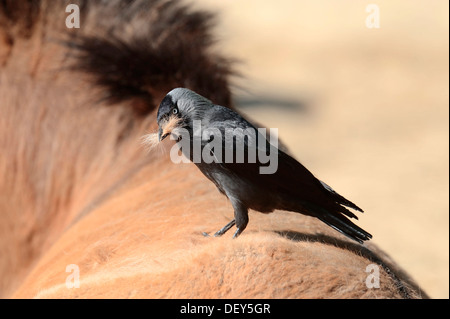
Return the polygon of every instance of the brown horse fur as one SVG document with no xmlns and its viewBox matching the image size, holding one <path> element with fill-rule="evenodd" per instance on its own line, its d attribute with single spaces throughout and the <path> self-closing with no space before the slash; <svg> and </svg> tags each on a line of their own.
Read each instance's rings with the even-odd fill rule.
<svg viewBox="0 0 450 319">
<path fill-rule="evenodd" d="M 244 298 L 417 298 L 426 296 L 400 268 L 372 243 L 363 246 L 352 243 L 313 219 L 293 213 L 249 214 L 253 221 L 246 233 L 236 240 L 229 238 L 206 238 L 200 235 L 231 219 L 232 213 L 218 192 L 191 164 L 172 164 L 167 156 L 143 152 L 139 138 L 150 130 L 156 130 L 155 109 L 162 97 L 173 87 L 189 87 L 221 105 L 231 105 L 229 85 L 230 62 L 211 51 L 211 14 L 191 10 L 178 2 L 156 1 L 21 1 L 0 1 L 0 219 L 0 297 L 39 297 L 202 298 L 215 297 Z M 65 5 L 77 2 L 81 11 L 81 29 L 65 28 Z M 380 288 L 368 289 L 365 284 L 366 268 L 370 263 L 380 266 Z M 66 267 L 72 264 L 78 265 L 80 272 L 80 288 L 68 289 L 65 284 L 67 276 Z"/>
</svg>

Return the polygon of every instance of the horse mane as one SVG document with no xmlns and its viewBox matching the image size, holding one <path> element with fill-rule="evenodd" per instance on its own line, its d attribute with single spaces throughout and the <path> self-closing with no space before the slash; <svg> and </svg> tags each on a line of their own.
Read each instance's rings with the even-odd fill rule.
<svg viewBox="0 0 450 319">
<path fill-rule="evenodd" d="M 231 73 L 231 61 L 211 51 L 214 41 L 211 32 L 215 16 L 207 11 L 194 11 L 177 1 L 167 1 L 159 0 L 149 1 L 139 0 L 127 1 L 113 0 L 106 3 L 80 0 L 69 2 L 80 6 L 81 29 L 66 29 L 65 24 L 66 13 L 65 6 L 69 3 L 40 0 L 32 0 L 18 1 L 8 0 L 0 2 L 0 29 L 9 46 L 14 46 L 18 39 L 29 39 L 39 33 L 41 38 L 58 42 L 67 47 L 67 57 L 72 58 L 70 67 L 74 71 L 83 72 L 91 76 L 92 83 L 100 89 L 99 100 L 112 104 L 126 102 L 140 116 L 149 114 L 159 103 L 162 94 L 174 87 L 188 87 L 223 105 L 231 105 L 230 92 L 228 88 L 228 78 Z"/>
<path fill-rule="evenodd" d="M 0 296 L 10 291 L 26 273 L 31 265 L 54 241 L 66 229 L 85 216 L 113 194 L 144 168 L 157 160 L 155 155 L 146 155 L 140 144 L 140 137 L 157 126 L 155 110 L 164 96 L 174 87 L 188 87 L 224 105 L 232 104 L 228 78 L 232 74 L 230 61 L 214 51 L 211 29 L 214 23 L 214 15 L 204 11 L 193 9 L 176 1 L 152 0 L 102 1 L 2 0 L 0 5 L 0 146 L 2 153 L 0 160 L 0 219 Z M 80 28 L 67 28 L 65 22 L 69 13 L 65 11 L 68 4 L 78 4 L 80 11 Z"/>
</svg>

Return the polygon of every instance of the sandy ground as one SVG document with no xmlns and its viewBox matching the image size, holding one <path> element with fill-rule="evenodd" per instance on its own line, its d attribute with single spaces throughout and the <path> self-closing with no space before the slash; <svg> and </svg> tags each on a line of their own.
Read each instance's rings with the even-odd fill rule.
<svg viewBox="0 0 450 319">
<path fill-rule="evenodd" d="M 220 13 L 216 30 L 218 42 L 217 49 L 240 61 L 235 67 L 242 76 L 235 78 L 236 105 L 249 117 L 268 127 L 278 128 L 280 137 L 295 156 L 318 177 L 366 210 L 358 223 L 374 235 L 374 241 L 410 273 L 432 298 L 449 298 L 449 154 L 448 1 L 376 1 L 380 15 L 380 28 L 367 28 L 365 20 L 370 13 L 366 12 L 367 1 L 310 1 L 282 0 L 276 1 L 196 0 L 194 6 L 211 10 Z"/>
</svg>

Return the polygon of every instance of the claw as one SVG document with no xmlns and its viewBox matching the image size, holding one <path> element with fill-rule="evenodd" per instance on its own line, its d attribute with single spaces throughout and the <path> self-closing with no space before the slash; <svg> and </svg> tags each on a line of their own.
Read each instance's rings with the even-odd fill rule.
<svg viewBox="0 0 450 319">
<path fill-rule="evenodd" d="M 235 225 L 235 219 L 234 219 L 226 225 L 221 229 L 214 234 L 214 237 L 219 237 L 226 233 L 231 227 Z"/>
<path fill-rule="evenodd" d="M 238 237 L 242 232 L 238 227 L 232 238 L 234 239 Z"/>
<path fill-rule="evenodd" d="M 234 219 L 218 231 L 213 235 L 215 237 L 219 237 L 226 233 L 231 227 L 235 225 L 235 221 Z M 206 237 L 210 237 L 212 236 L 207 233 L 205 232 L 202 232 L 202 235 Z M 235 235 L 236 237 L 236 232 Z"/>
</svg>

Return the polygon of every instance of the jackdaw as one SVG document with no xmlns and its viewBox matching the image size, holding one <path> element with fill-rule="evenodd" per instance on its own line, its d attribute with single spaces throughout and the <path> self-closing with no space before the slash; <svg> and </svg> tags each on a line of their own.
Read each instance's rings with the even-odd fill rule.
<svg viewBox="0 0 450 319">
<path fill-rule="evenodd" d="M 347 217 L 358 219 L 348 208 L 363 212 L 359 207 L 339 194 L 326 184 L 318 179 L 298 161 L 278 148 L 263 130 L 259 130 L 239 114 L 228 108 L 216 105 L 206 98 L 186 88 L 175 88 L 166 95 L 160 104 L 157 114 L 157 120 L 159 128 L 158 135 L 159 142 L 171 135 L 175 137 L 182 153 L 199 168 L 202 173 L 215 184 L 219 191 L 229 199 L 234 209 L 234 219 L 213 235 L 221 236 L 235 225 L 237 229 L 232 238 L 239 236 L 248 224 L 248 208 L 264 213 L 269 213 L 276 209 L 296 212 L 315 217 L 350 238 L 360 243 L 371 238 L 372 235 L 351 222 Z M 263 172 L 267 167 L 269 154 L 276 163 L 275 170 Z"/>
</svg>

